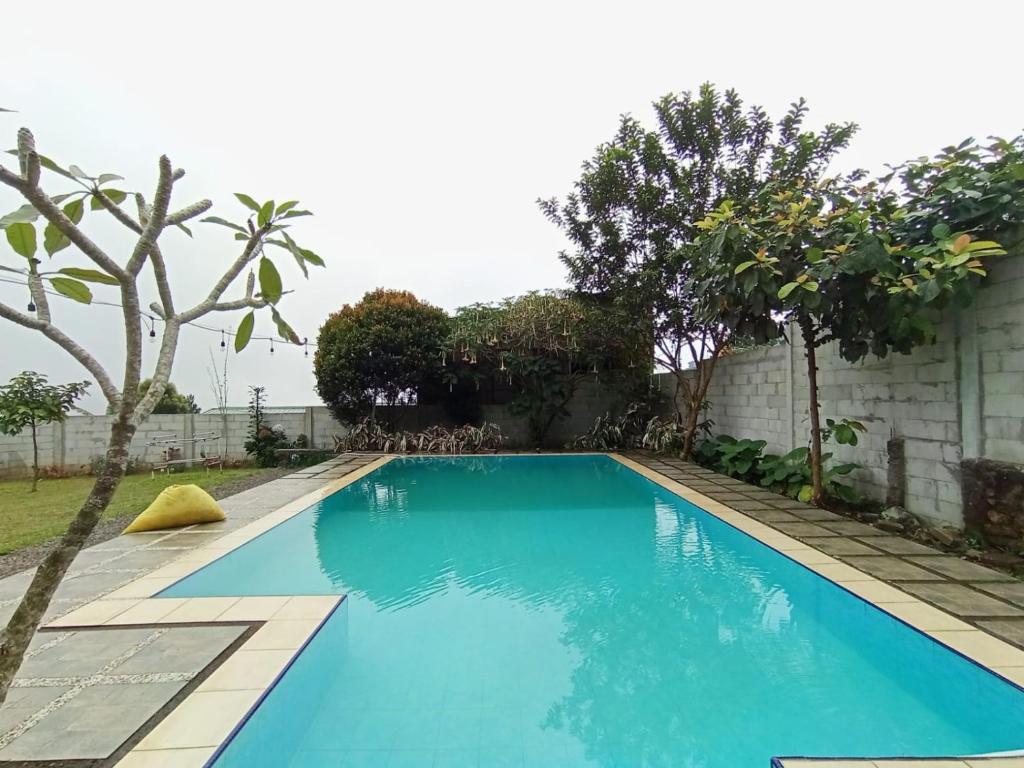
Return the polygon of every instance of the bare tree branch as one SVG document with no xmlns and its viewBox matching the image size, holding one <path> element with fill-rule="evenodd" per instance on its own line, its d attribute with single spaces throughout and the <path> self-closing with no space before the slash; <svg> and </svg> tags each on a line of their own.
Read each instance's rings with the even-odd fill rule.
<svg viewBox="0 0 1024 768">
<path fill-rule="evenodd" d="M 257 309 L 268 306 L 269 302 L 259 297 L 251 297 L 233 301 L 210 304 L 206 302 L 178 315 L 178 320 L 183 323 L 191 322 L 211 312 L 218 312 L 231 311 L 248 308 Z"/>
<path fill-rule="evenodd" d="M 173 172 L 169 158 L 164 154 L 159 160 L 159 175 L 153 204 L 149 211 L 148 220 L 144 222 L 143 230 L 136 244 L 132 254 L 126 266 L 126 271 L 133 276 L 139 274 L 151 248 L 165 225 L 173 185 L 172 176 Z"/>
<path fill-rule="evenodd" d="M 97 189 L 93 191 L 94 198 L 98 200 L 103 207 L 125 226 L 137 234 L 142 235 L 142 227 L 126 212 L 110 199 L 102 190 Z"/>
<path fill-rule="evenodd" d="M 191 309 L 181 314 L 178 318 L 188 318 L 186 321 L 198 318 L 212 310 L 229 285 L 235 280 L 245 267 L 257 256 L 262 245 L 262 239 L 268 231 L 268 225 L 260 228 L 251 234 L 242 252 L 235 261 L 225 272 L 212 289 L 205 300 Z"/>
<path fill-rule="evenodd" d="M 161 250 L 158 244 L 154 242 L 150 252 L 150 258 L 161 301 L 161 305 L 159 315 L 165 320 L 174 316 L 174 305 L 165 263 Z"/>
<path fill-rule="evenodd" d="M 120 394 L 110 377 L 100 363 L 76 342 L 55 326 L 48 322 L 17 311 L 7 305 L 0 303 L 0 316 L 17 324 L 27 328 L 39 331 L 63 348 L 81 364 L 85 367 L 97 382 L 107 400 L 113 407 L 117 407 L 121 399 Z"/>
<path fill-rule="evenodd" d="M 168 215 L 165 222 L 167 226 L 180 224 L 205 212 L 212 207 L 212 201 L 205 199 L 200 201 Z"/>
<path fill-rule="evenodd" d="M 136 426 L 148 417 L 165 392 L 175 357 L 180 326 L 179 321 L 172 317 L 166 322 L 156 365 L 151 378 L 151 383 L 148 390 L 135 407 L 130 419 L 130 423 Z"/>
</svg>

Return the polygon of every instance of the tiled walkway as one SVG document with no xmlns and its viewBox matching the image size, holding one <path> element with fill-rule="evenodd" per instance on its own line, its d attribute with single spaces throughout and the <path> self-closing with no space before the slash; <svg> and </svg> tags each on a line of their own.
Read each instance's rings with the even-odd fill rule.
<svg viewBox="0 0 1024 768">
<path fill-rule="evenodd" d="M 625 454 L 637 462 L 838 559 L 899 588 L 1019 647 L 1024 648 L 1024 583 L 1009 575 L 992 570 L 870 526 L 717 473 L 694 464 L 641 452 Z"/>
<path fill-rule="evenodd" d="M 233 625 L 121 627 L 39 632 L 0 712 L 0 766 L 28 761 L 74 761 L 70 766 L 101 765 L 143 726 L 161 718 L 168 708 L 212 672 L 212 664 L 224 660 L 253 630 L 253 622 L 239 622 Z M 375 456 L 346 455 L 221 500 L 228 520 L 166 532 L 131 534 L 113 539 L 82 551 L 59 589 L 45 620 L 49 622 L 125 585 L 179 557 L 267 515 L 290 502 L 375 460 Z M 31 578 L 32 570 L 0 580 L 0 622 L 6 623 Z"/>
</svg>

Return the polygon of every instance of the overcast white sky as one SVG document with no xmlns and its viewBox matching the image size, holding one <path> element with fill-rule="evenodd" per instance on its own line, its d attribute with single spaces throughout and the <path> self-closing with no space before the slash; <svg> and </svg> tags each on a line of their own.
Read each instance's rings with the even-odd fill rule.
<svg viewBox="0 0 1024 768">
<path fill-rule="evenodd" d="M 0 45 L 0 105 L 20 113 L 0 116 L 0 141 L 13 148 L 18 126 L 32 127 L 40 150 L 62 164 L 125 175 L 127 187 L 152 193 L 157 157 L 164 152 L 189 174 L 175 189 L 178 204 L 209 197 L 224 218 L 245 218 L 232 192 L 300 201 L 317 216 L 298 220 L 294 235 L 329 263 L 308 282 L 282 258 L 287 287 L 296 290 L 280 307 L 301 336 L 314 337 L 326 314 L 378 286 L 407 289 L 446 308 L 565 284 L 557 253 L 564 240 L 536 209 L 535 198 L 565 194 L 595 146 L 612 135 L 621 112 L 651 120 L 650 103 L 665 92 L 694 89 L 708 79 L 779 115 L 798 95 L 809 99 L 812 124 L 854 119 L 862 129 L 842 164 L 876 169 L 971 136 L 1016 134 L 1024 125 L 1019 87 L 1022 5 L 1010 2 L 693 2 L 337 3 L 180 1 L 174 3 L 54 2 L 20 15 Z M 230 401 L 244 405 L 247 384 L 264 384 L 274 405 L 317 403 L 309 357 L 281 345 L 272 358 L 264 341 L 229 360 Z M 194 241 L 170 231 L 164 245 L 180 305 L 199 297 L 236 251 L 229 231 L 199 223 Z M 86 378 L 76 362 L 39 335 L 4 322 L 0 327 L 0 382 L 23 369 L 39 370 L 59 381 Z M 55 318 L 120 376 L 119 310 L 53 299 Z M 172 379 L 206 408 L 214 406 L 206 370 L 217 334 L 185 330 Z M 127 241 L 97 213 L 86 224 L 96 239 L 122 253 Z M 0 301 L 24 308 L 26 290 L 0 282 Z M 16 208 L 22 201 L 0 188 L 0 214 Z M 70 248 L 57 256 L 58 267 L 82 263 Z M 0 238 L 0 264 L 20 262 Z M 103 412 L 96 386 L 85 407 Z M 116 300 L 116 289 L 97 286 L 96 297 Z M 256 333 L 270 334 L 270 317 L 263 315 Z M 212 323 L 229 327 L 241 317 L 215 317 Z M 51 175 L 51 192 L 64 189 Z"/>
</svg>

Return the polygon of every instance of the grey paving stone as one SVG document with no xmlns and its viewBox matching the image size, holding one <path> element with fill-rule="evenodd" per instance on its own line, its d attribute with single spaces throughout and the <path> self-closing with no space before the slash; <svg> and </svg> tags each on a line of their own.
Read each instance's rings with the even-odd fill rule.
<svg viewBox="0 0 1024 768">
<path fill-rule="evenodd" d="M 844 558 L 846 562 L 869 574 L 888 581 L 944 581 L 944 577 L 918 567 L 895 557 L 887 556 L 873 556 L 867 557 L 849 556 Z"/>
<path fill-rule="evenodd" d="M 801 522 L 800 518 L 796 517 L 790 513 L 770 507 L 766 506 L 752 510 L 742 509 L 749 517 L 764 522 L 770 523 L 793 522 Z"/>
<path fill-rule="evenodd" d="M 126 573 L 101 571 L 96 573 L 87 572 L 72 574 L 65 578 L 54 595 L 58 598 L 81 599 L 93 599 L 109 592 L 133 578 L 132 574 Z"/>
<path fill-rule="evenodd" d="M 32 579 L 35 569 L 29 570 L 0 579 L 0 601 L 19 598 L 23 595 Z"/>
<path fill-rule="evenodd" d="M 11 688 L 5 702 L 0 708 L 0 735 L 4 734 L 60 696 L 69 689 L 65 687 L 39 687 L 37 688 Z"/>
<path fill-rule="evenodd" d="M 94 758 L 105 758 L 111 753 L 173 696 L 184 684 L 184 682 L 127 685 L 97 686 L 85 688 L 67 702 L 46 716 L 36 725 L 0 751 L 0 760 L 52 760 Z"/>
<path fill-rule="evenodd" d="M 753 500 L 746 499 L 744 500 L 730 501 L 729 506 L 736 510 L 750 514 L 765 511 L 779 515 L 784 515 L 785 513 L 775 509 L 761 502 Z M 786 515 L 794 521 L 798 518 Z"/>
<path fill-rule="evenodd" d="M 883 553 L 857 541 L 843 537 L 825 537 L 821 538 L 805 538 L 804 542 L 827 554 L 837 556 L 876 556 L 885 557 Z"/>
<path fill-rule="evenodd" d="M 946 582 L 944 583 L 909 583 L 901 584 L 901 588 L 957 615 L 968 617 L 1024 617 L 1024 611 L 962 585 Z"/>
<path fill-rule="evenodd" d="M 1017 607 L 1024 608 L 1024 582 L 1016 581 L 1011 583 L 983 583 L 975 584 L 976 588 L 1001 598 L 1016 605 Z"/>
<path fill-rule="evenodd" d="M 120 665 L 111 670 L 110 674 L 142 674 L 176 672 L 197 672 L 209 664 L 241 634 L 246 630 L 242 626 L 208 626 L 204 627 L 175 627 Z"/>
<path fill-rule="evenodd" d="M 904 555 L 928 555 L 935 556 L 945 554 L 940 551 L 916 542 L 896 536 L 873 536 L 865 539 L 866 543 L 890 553 Z"/>
<path fill-rule="evenodd" d="M 88 676 L 96 673 L 102 667 L 151 634 L 153 629 L 112 629 L 79 631 L 56 646 L 40 652 L 25 662 L 18 674 L 19 678 Z M 40 636 L 45 641 L 48 632 Z"/>
<path fill-rule="evenodd" d="M 845 521 L 846 518 L 834 513 L 821 509 L 803 505 L 799 507 L 792 507 L 788 508 L 789 512 L 803 520 L 812 522 Z M 773 506 L 779 506 L 777 503 Z"/>
<path fill-rule="evenodd" d="M 956 581 L 969 581 L 990 582 L 994 581 L 1009 582 L 1015 582 L 1014 577 L 950 555 L 921 557 L 907 556 L 907 560 L 921 565 L 944 575 Z"/>
<path fill-rule="evenodd" d="M 821 523 L 829 529 L 848 536 L 870 537 L 877 536 L 886 536 L 890 534 L 860 522 L 852 521 L 833 521 Z"/>
<path fill-rule="evenodd" d="M 165 547 L 165 546 L 195 548 L 202 546 L 217 540 L 222 535 L 214 531 L 184 531 L 172 535 L 160 541 L 156 546 Z"/>
<path fill-rule="evenodd" d="M 1024 647 L 1024 619 L 1018 620 L 1007 620 L 985 621 L 978 622 L 979 626 L 1008 641 L 1020 647 Z"/>
<path fill-rule="evenodd" d="M 111 562 L 109 568 L 145 571 L 154 570 L 168 561 L 182 554 L 182 550 L 165 549 L 161 550 L 148 548 L 129 551 Z"/>
<path fill-rule="evenodd" d="M 799 522 L 795 523 L 777 523 L 773 524 L 777 529 L 792 536 L 803 537 L 815 537 L 838 536 L 839 534 L 810 522 Z"/>
</svg>

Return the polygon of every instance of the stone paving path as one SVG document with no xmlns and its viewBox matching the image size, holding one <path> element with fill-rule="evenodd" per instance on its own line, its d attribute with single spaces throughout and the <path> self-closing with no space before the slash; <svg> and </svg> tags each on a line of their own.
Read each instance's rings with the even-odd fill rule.
<svg viewBox="0 0 1024 768">
<path fill-rule="evenodd" d="M 253 630 L 241 622 L 237 625 L 109 628 L 69 631 L 40 631 L 34 639 L 27 658 L 0 710 L 0 766 L 21 765 L 28 761 L 52 761 L 70 766 L 104 765 L 136 732 L 192 689 Z M 371 455 L 347 454 L 220 500 L 227 517 L 226 521 L 167 531 L 124 535 L 82 551 L 59 589 L 45 619 L 49 621 L 114 590 L 197 547 L 241 527 L 379 457 Z M 34 572 L 30 570 L 0 580 L 0 622 L 7 623 Z"/>
<path fill-rule="evenodd" d="M 899 588 L 1019 647 L 1024 648 L 1024 583 L 1010 575 L 995 571 L 870 526 L 720 474 L 691 463 L 640 452 L 629 452 L 624 455 L 701 493 Z"/>
</svg>

